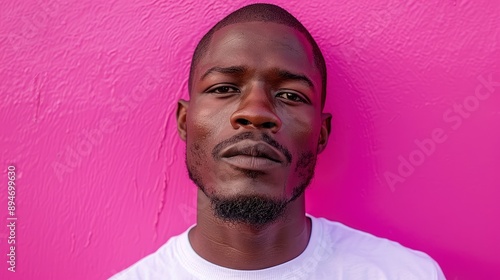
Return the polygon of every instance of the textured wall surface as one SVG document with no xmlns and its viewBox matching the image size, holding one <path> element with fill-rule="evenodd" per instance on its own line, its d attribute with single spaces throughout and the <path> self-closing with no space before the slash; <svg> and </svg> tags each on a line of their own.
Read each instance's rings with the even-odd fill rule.
<svg viewBox="0 0 500 280">
<path fill-rule="evenodd" d="M 0 195 L 0 279 L 105 279 L 155 250 L 171 236 L 180 233 L 195 221 L 195 186 L 189 181 L 184 163 L 184 143 L 178 139 L 175 127 L 176 99 L 187 97 L 188 66 L 194 46 L 208 28 L 230 11 L 250 2 L 238 0 L 228 5 L 220 1 L 128 1 L 3 0 L 0 6 Z M 274 0 L 298 17 L 316 38 L 326 57 L 329 71 L 327 110 L 334 115 L 332 136 L 326 151 L 320 157 L 315 178 L 307 194 L 308 211 L 399 242 L 409 247 L 427 252 L 440 263 L 447 277 L 452 280 L 500 279 L 500 222 L 500 86 L 499 47 L 500 5 L 498 1 L 469 1 L 465 0 L 423 1 L 382 0 L 338 1 L 315 0 L 290 3 Z M 9 236 L 7 202 L 7 167 L 12 164 L 16 167 L 16 273 L 8 272 Z"/>
</svg>

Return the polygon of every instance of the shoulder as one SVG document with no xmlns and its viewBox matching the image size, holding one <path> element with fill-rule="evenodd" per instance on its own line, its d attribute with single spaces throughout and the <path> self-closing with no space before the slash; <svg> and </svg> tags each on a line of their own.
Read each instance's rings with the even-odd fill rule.
<svg viewBox="0 0 500 280">
<path fill-rule="evenodd" d="M 168 273 L 173 271 L 173 268 L 177 267 L 176 260 L 176 251 L 177 251 L 182 239 L 187 232 L 187 231 L 179 235 L 172 237 L 156 251 L 144 257 L 127 268 L 109 278 L 111 280 L 141 279 L 157 279 L 161 276 L 169 275 Z"/>
<path fill-rule="evenodd" d="M 372 234 L 352 228 L 341 223 L 321 218 L 315 218 L 310 216 L 321 229 L 321 241 L 323 245 L 327 244 L 331 249 L 331 257 L 337 262 L 341 262 L 344 269 L 358 272 L 365 271 L 378 275 L 384 275 L 379 279 L 445 279 L 439 266 L 430 256 L 423 252 L 405 247 L 399 243 L 385 238 L 378 237 Z"/>
</svg>

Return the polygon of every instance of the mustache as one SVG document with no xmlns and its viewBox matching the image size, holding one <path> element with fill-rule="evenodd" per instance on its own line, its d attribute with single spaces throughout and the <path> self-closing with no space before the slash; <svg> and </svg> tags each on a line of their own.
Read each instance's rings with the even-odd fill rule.
<svg viewBox="0 0 500 280">
<path fill-rule="evenodd" d="M 270 136 L 264 133 L 260 134 L 259 135 L 248 131 L 235 135 L 230 138 L 223 141 L 219 143 L 213 148 L 212 152 L 212 156 L 214 159 L 218 159 L 221 151 L 226 148 L 230 146 L 243 140 L 249 139 L 256 141 L 262 141 L 268 144 L 278 150 L 284 155 L 289 165 L 292 161 L 292 156 L 288 149 L 279 143 Z"/>
</svg>

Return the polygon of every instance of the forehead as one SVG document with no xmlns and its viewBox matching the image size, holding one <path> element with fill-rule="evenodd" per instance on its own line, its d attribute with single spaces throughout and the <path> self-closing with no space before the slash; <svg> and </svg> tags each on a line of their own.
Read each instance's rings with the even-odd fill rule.
<svg viewBox="0 0 500 280">
<path fill-rule="evenodd" d="M 303 34 L 294 28 L 281 24 L 270 22 L 246 22 L 233 24 L 223 27 L 214 33 L 205 53 L 199 62 L 195 69 L 195 76 L 199 77 L 199 75 L 211 67 L 216 66 L 228 66 L 243 65 L 251 69 L 258 70 L 262 70 L 274 68 L 279 68 L 293 72 L 306 74 L 314 81 L 321 80 L 320 74 L 315 66 L 312 47 Z"/>
</svg>

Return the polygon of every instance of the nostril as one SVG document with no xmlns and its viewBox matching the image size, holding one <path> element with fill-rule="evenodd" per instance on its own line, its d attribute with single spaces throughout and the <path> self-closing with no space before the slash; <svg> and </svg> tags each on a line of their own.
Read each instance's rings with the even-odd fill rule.
<svg viewBox="0 0 500 280">
<path fill-rule="evenodd" d="M 278 118 L 268 117 L 263 117 L 259 116 L 255 117 L 250 116 L 250 117 L 243 116 L 239 117 L 234 117 L 231 121 L 232 125 L 236 130 L 240 127 L 249 128 L 266 129 L 276 131 L 281 127 L 281 123 Z"/>
<path fill-rule="evenodd" d="M 247 120 L 242 118 L 238 118 L 240 119 L 237 119 L 237 122 L 243 125 L 249 125 L 250 123 L 251 122 Z"/>
<path fill-rule="evenodd" d="M 271 122 L 266 122 L 262 124 L 262 127 L 265 128 L 269 129 L 275 127 L 276 125 L 275 123 Z"/>
</svg>

